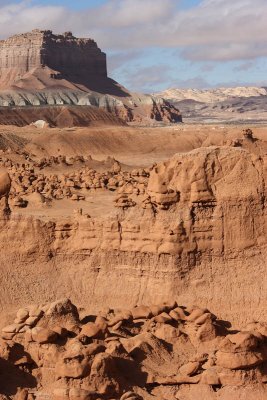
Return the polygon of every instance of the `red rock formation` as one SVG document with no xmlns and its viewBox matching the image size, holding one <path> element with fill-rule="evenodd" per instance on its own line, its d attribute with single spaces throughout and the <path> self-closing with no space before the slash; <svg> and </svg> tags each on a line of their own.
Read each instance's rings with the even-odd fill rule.
<svg viewBox="0 0 267 400">
<path fill-rule="evenodd" d="M 2 307 L 24 304 L 30 295 L 41 301 L 45 296 L 48 301 L 56 296 L 72 293 L 72 299 L 86 308 L 92 294 L 94 298 L 94 308 L 107 303 L 105 298 L 110 297 L 113 306 L 125 305 L 130 306 L 137 301 L 164 300 L 174 296 L 180 301 L 205 307 L 212 301 L 213 309 L 222 318 L 232 319 L 236 324 L 253 319 L 256 314 L 266 319 L 266 270 L 265 266 L 266 248 L 266 167 L 263 157 L 254 155 L 243 149 L 225 146 L 198 149 L 188 153 L 178 154 L 171 159 L 154 167 L 140 194 L 129 181 L 123 182 L 116 199 L 117 213 L 105 218 L 93 218 L 79 214 L 67 219 L 48 223 L 14 215 L 2 226 L 0 262 L 1 286 L 6 292 Z M 64 185 L 69 187 L 80 184 L 74 176 L 74 181 L 67 180 Z M 60 188 L 56 182 L 52 182 L 56 197 Z M 84 177 L 88 185 L 95 184 L 97 180 Z M 113 177 L 107 185 L 116 187 L 117 180 Z M 25 188 L 30 186 L 25 175 L 22 182 Z M 15 254 L 10 247 L 10 241 L 17 250 Z M 38 270 L 34 267 L 38 257 Z M 48 180 L 46 186 L 51 192 Z M 14 291 L 18 294 L 13 298 Z M 141 181 L 146 182 L 141 175 Z"/>
<path fill-rule="evenodd" d="M 94 106 L 102 108 L 127 122 L 148 123 L 152 121 L 181 122 L 181 115 L 177 109 L 162 99 L 157 99 L 147 95 L 139 95 L 133 94 L 113 80 L 107 77 L 106 56 L 92 39 L 77 39 L 69 32 L 62 35 L 55 35 L 50 31 L 35 30 L 29 33 L 16 35 L 6 40 L 0 41 L 0 107 L 16 106 L 69 105 L 75 105 Z"/>
<path fill-rule="evenodd" d="M 61 79 L 65 78 L 71 81 L 86 80 L 89 75 L 91 80 L 100 77 L 107 78 L 106 55 L 97 46 L 94 40 L 90 39 L 76 39 L 70 31 L 62 35 L 55 35 L 50 31 L 35 30 L 30 33 L 16 35 L 6 40 L 0 41 L 0 84 L 1 88 L 16 86 L 18 82 L 26 74 L 32 70 L 47 67 L 56 72 L 54 74 L 51 70 L 50 78 L 55 79 Z"/>
<path fill-rule="evenodd" d="M 5 169 L 0 168 L 0 215 L 2 214 L 3 218 L 4 217 L 10 214 L 10 210 L 9 206 L 8 201 L 11 185 L 11 181 L 10 177 L 8 173 Z"/>
<path fill-rule="evenodd" d="M 140 306 L 125 310 L 107 309 L 93 315 L 86 313 L 79 315 L 76 307 L 66 298 L 51 304 L 33 305 L 25 306 L 17 311 L 11 324 L 5 326 L 0 334 L 0 396 L 16 395 L 15 399 L 31 399 L 43 397 L 53 400 L 72 400 L 76 399 L 89 400 L 150 400 L 152 396 L 156 400 L 181 398 L 188 400 L 199 398 L 207 400 L 238 400 L 252 398 L 256 400 L 266 399 L 267 363 L 267 324 L 255 322 L 238 332 L 227 328 L 229 324 L 216 318 L 207 308 L 177 306 L 176 300 L 149 306 Z M 190 391 L 201 393 L 200 397 L 190 395 Z M 162 396 L 168 392 L 168 397 Z"/>
</svg>

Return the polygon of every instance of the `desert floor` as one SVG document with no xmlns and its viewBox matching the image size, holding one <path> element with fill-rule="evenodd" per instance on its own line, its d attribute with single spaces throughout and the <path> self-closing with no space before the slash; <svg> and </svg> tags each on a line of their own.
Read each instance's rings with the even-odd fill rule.
<svg viewBox="0 0 267 400">
<path fill-rule="evenodd" d="M 185 123 L 163 127 L 148 128 L 144 127 L 115 127 L 67 128 L 63 129 L 55 128 L 44 128 L 4 126 L 0 126 L 0 158 L 11 160 L 19 165 L 25 164 L 25 154 L 29 155 L 28 161 L 30 166 L 44 158 L 63 156 L 70 158 L 81 156 L 85 157 L 85 162 L 69 163 L 72 165 L 58 164 L 53 164 L 41 169 L 39 173 L 47 175 L 59 175 L 73 173 L 85 168 L 89 168 L 101 173 L 108 170 L 113 162 L 108 159 L 113 158 L 120 162 L 122 171 L 129 171 L 139 168 L 147 168 L 154 164 L 168 159 L 177 153 L 187 152 L 200 147 L 229 145 L 235 139 L 243 137 L 243 131 L 248 128 L 252 129 L 255 137 L 261 140 L 258 151 L 260 153 L 267 151 L 267 126 L 261 125 L 250 126 L 246 125 L 223 125 L 217 124 L 213 125 L 189 124 Z M 15 208 L 12 212 L 26 215 L 32 215 L 39 218 L 48 219 L 60 218 L 72 214 L 77 208 L 81 208 L 92 216 L 102 216 L 110 213 L 113 209 L 113 201 L 116 196 L 114 191 L 102 189 L 79 190 L 86 198 L 77 202 L 66 199 L 59 199 L 42 206 L 34 201 L 29 201 L 27 208 Z M 35 168 L 37 175 L 39 168 Z M 253 149 L 257 147 L 257 142 Z"/>
</svg>

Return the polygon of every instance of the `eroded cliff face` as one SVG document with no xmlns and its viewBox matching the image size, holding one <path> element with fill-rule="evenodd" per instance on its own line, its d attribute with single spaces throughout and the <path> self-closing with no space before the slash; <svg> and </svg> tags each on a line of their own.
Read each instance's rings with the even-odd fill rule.
<svg viewBox="0 0 267 400">
<path fill-rule="evenodd" d="M 100 77 L 107 77 L 106 62 L 106 55 L 98 48 L 96 43 L 91 39 L 76 39 L 70 31 L 62 35 L 55 35 L 50 31 L 35 30 L 29 33 L 16 35 L 6 40 L 0 41 L 0 87 L 6 88 L 18 85 L 20 87 L 23 82 L 20 82 L 24 75 L 35 69 L 41 69 L 47 67 L 56 71 L 53 75 L 52 70 L 50 77 L 53 79 L 61 79 L 65 77 L 69 79 L 78 80 L 88 76 L 92 79 Z"/>
<path fill-rule="evenodd" d="M 266 318 L 266 199 L 266 157 L 256 156 L 240 148 L 226 147 L 200 148 L 189 153 L 176 155 L 168 161 L 155 166 L 150 175 L 145 195 L 135 197 L 132 207 L 122 207 L 108 218 L 94 218 L 78 214 L 63 221 L 46 223 L 33 219 L 11 216 L 10 221 L 2 221 L 1 246 L 1 287 L 4 292 L 1 308 L 26 303 L 31 299 L 50 301 L 61 296 L 70 296 L 76 303 L 86 307 L 92 307 L 91 296 L 95 308 L 108 302 L 114 307 L 124 304 L 128 306 L 144 302 L 161 301 L 173 298 L 190 305 L 197 303 L 201 306 L 206 306 L 212 301 L 213 310 L 222 318 L 232 319 L 236 324 L 255 318 Z M 133 195 L 126 195 L 129 203 Z M 12 241 L 15 252 L 9 247 Z"/>
<path fill-rule="evenodd" d="M 179 111 L 170 104 L 163 100 L 153 98 L 143 95 L 133 95 L 128 98 L 120 99 L 110 95 L 105 95 L 97 93 L 88 93 L 78 90 L 43 90 L 36 92 L 17 92 L 13 90 L 12 92 L 0 92 L 0 125 L 10 125 L 25 126 L 41 118 L 52 126 L 62 127 L 57 121 L 62 109 L 67 108 L 72 115 L 81 114 L 80 122 L 77 121 L 75 125 L 70 123 L 66 118 L 64 126 L 68 127 L 75 126 L 88 126 L 95 121 L 93 115 L 98 115 L 98 121 L 105 124 L 107 120 L 107 113 L 112 115 L 109 118 L 111 123 L 117 121 L 117 125 L 121 125 L 124 123 L 135 123 L 143 125 L 152 125 L 157 122 L 172 123 L 182 122 L 182 117 Z M 87 116 L 81 117 L 85 108 Z"/>
<path fill-rule="evenodd" d="M 34 30 L 28 33 L 16 35 L 6 40 L 0 41 L 0 107 L 21 106 L 33 107 L 63 105 L 78 106 L 93 106 L 107 111 L 127 122 L 148 123 L 152 121 L 168 122 L 182 122 L 181 114 L 174 106 L 162 99 L 154 98 L 148 95 L 140 95 L 131 93 L 125 88 L 107 76 L 107 68 L 106 55 L 98 47 L 95 41 L 91 39 L 82 39 L 74 37 L 70 31 L 60 35 L 56 35 L 49 31 Z M 29 112 L 32 117 L 31 123 L 35 121 L 36 111 L 32 107 Z"/>
<path fill-rule="evenodd" d="M 0 41 L 0 79 L 1 87 L 4 89 L 13 84 L 29 71 L 34 68 L 41 68 L 41 56 L 40 51 L 43 41 L 43 33 L 39 32 L 33 32 L 30 38 L 26 35 L 17 35 L 5 40 Z"/>
</svg>

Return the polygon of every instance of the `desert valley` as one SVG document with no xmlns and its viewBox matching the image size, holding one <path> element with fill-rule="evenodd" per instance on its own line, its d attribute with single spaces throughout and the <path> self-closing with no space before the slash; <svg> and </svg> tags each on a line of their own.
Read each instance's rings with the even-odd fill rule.
<svg viewBox="0 0 267 400">
<path fill-rule="evenodd" d="M 55 34 L 50 30 L 35 30 L 28 33 L 15 35 L 0 42 L 0 332 L 0 399 L 35 400 L 261 400 L 267 399 L 267 256 L 267 135 L 267 92 L 265 88 L 249 87 L 207 90 L 172 89 L 152 94 L 133 93 L 107 76 L 106 56 L 93 39 L 78 39 L 70 32 Z"/>
</svg>

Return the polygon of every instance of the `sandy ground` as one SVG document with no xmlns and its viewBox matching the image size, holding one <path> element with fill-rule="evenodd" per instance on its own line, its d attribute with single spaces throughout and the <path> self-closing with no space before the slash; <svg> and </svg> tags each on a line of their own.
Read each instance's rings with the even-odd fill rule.
<svg viewBox="0 0 267 400">
<path fill-rule="evenodd" d="M 108 190 L 102 189 L 97 190 L 85 191 L 86 199 L 78 202 L 71 201 L 66 199 L 53 201 L 50 205 L 43 205 L 29 204 L 27 208 L 21 208 L 17 211 L 15 209 L 14 215 L 22 214 L 23 215 L 31 215 L 35 217 L 46 221 L 50 220 L 59 219 L 63 219 L 73 215 L 76 211 L 82 210 L 83 214 L 86 214 L 92 217 L 101 217 L 106 215 L 110 213 L 114 207 L 113 205 L 113 201 L 116 196 L 115 193 Z"/>
<path fill-rule="evenodd" d="M 97 160 L 102 160 L 108 156 L 114 157 L 125 164 L 134 166 L 149 165 L 169 157 L 178 152 L 185 152 L 206 145 L 221 145 L 234 138 L 241 137 L 244 129 L 251 128 L 258 139 L 266 140 L 267 134 L 267 126 L 245 125 L 222 125 L 179 124 L 170 126 L 150 128 L 138 127 L 116 127 L 78 128 L 67 128 L 63 129 L 53 128 L 38 129 L 33 127 L 20 128 L 11 126 L 0 126 L 0 149 L 11 144 L 19 146 L 23 143 L 25 150 L 31 153 L 37 158 L 47 156 L 63 154 L 67 156 L 80 155 L 90 155 Z M 5 138 L 7 143 L 2 143 Z"/>
<path fill-rule="evenodd" d="M 86 167 L 92 168 L 99 172 L 107 171 L 111 165 L 107 157 L 113 157 L 121 163 L 123 171 L 130 171 L 135 168 L 148 167 L 158 162 L 166 160 L 178 152 L 187 152 L 199 147 L 228 144 L 237 138 L 242 138 L 244 129 L 252 128 L 255 138 L 260 139 L 259 152 L 267 152 L 267 127 L 263 126 L 180 124 L 170 126 L 150 128 L 140 127 L 124 127 L 68 128 L 63 129 L 55 128 L 38 129 L 34 127 L 21 128 L 10 126 L 0 126 L 0 159 L 10 159 L 19 165 L 30 161 L 25 159 L 25 153 L 29 156 L 31 164 L 45 157 L 64 155 L 68 158 L 76 156 L 89 157 L 89 161 L 66 166 L 54 164 L 38 171 L 47 175 L 72 173 Z M 67 199 L 61 200 L 54 200 L 47 205 L 29 204 L 27 208 L 15 208 L 14 213 L 30 215 L 46 220 L 71 216 L 75 210 L 81 208 L 86 215 L 97 216 L 106 215 L 113 211 L 115 194 L 111 191 L 106 189 L 88 190 L 84 189 L 78 193 L 85 194 L 85 199 L 78 202 Z"/>
</svg>

